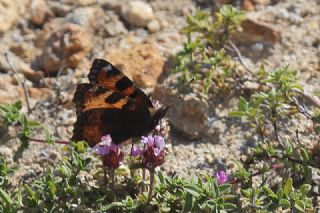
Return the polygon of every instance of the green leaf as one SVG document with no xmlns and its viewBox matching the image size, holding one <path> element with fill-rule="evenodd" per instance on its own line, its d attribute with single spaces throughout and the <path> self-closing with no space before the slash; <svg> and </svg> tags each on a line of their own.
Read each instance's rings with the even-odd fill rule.
<svg viewBox="0 0 320 213">
<path fill-rule="evenodd" d="M 191 194 L 189 193 L 187 193 L 186 196 L 185 201 L 182 212 L 187 213 L 187 212 L 191 212 L 191 210 L 193 206 L 193 198 Z"/>
<path fill-rule="evenodd" d="M 247 198 L 250 198 L 252 195 L 252 189 L 244 189 L 246 190 L 241 190 L 242 194 Z"/>
<path fill-rule="evenodd" d="M 315 132 L 318 134 L 320 134 L 320 125 L 317 125 L 315 128 Z"/>
<path fill-rule="evenodd" d="M 290 204 L 289 200 L 285 199 L 280 199 L 279 203 L 283 209 L 287 209 L 290 208 L 291 204 Z"/>
<path fill-rule="evenodd" d="M 9 206 L 13 204 L 13 200 L 11 198 L 9 194 L 0 188 L 0 197 L 2 200 L 4 202 Z"/>
<path fill-rule="evenodd" d="M 237 209 L 237 206 L 235 204 L 229 203 L 224 203 L 223 206 L 225 210 L 230 211 Z"/>
<path fill-rule="evenodd" d="M 281 199 L 283 196 L 283 189 L 281 188 L 279 188 L 276 194 L 278 199 Z"/>
<path fill-rule="evenodd" d="M 231 188 L 231 184 L 222 184 L 217 187 L 219 187 L 219 191 L 222 193 L 226 191 L 230 188 Z"/>
<path fill-rule="evenodd" d="M 185 185 L 184 188 L 185 191 L 196 197 L 199 197 L 201 193 L 201 189 L 198 188 L 198 187 L 191 185 Z"/>
<path fill-rule="evenodd" d="M 283 188 L 284 192 L 284 193 L 288 198 L 290 191 L 291 193 L 293 182 L 292 178 L 289 178 L 286 182 Z"/>
<path fill-rule="evenodd" d="M 306 149 L 302 148 L 302 156 L 304 161 L 307 162 L 309 161 L 309 155 Z"/>
<path fill-rule="evenodd" d="M 29 186 L 25 184 L 26 185 L 23 185 L 26 190 L 28 194 L 31 198 L 35 198 L 36 196 L 35 192 L 33 192 L 33 191 Z"/>
<path fill-rule="evenodd" d="M 122 202 L 112 202 L 112 203 L 108 205 L 101 208 L 102 211 L 107 211 L 116 207 L 125 207 L 125 203 L 124 205 Z"/>
<path fill-rule="evenodd" d="M 307 184 L 304 184 L 300 186 L 299 189 L 301 192 L 302 193 L 305 195 L 308 193 L 309 193 L 309 192 L 311 189 L 311 185 Z"/>
<path fill-rule="evenodd" d="M 302 202 L 304 201 L 298 200 L 296 202 L 295 200 L 294 208 L 300 212 L 305 212 L 305 204 Z"/>
<path fill-rule="evenodd" d="M 268 197 L 270 197 L 272 199 L 278 199 L 276 194 L 267 186 L 263 186 L 263 190 L 267 193 Z"/>
</svg>

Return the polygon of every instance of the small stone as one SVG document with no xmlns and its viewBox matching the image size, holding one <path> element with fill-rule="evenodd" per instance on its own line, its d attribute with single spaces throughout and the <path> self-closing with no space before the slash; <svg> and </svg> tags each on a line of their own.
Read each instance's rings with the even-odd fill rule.
<svg viewBox="0 0 320 213">
<path fill-rule="evenodd" d="M 26 43 L 18 42 L 14 42 L 10 47 L 10 51 L 14 53 L 18 56 L 24 58 L 30 58 L 28 57 L 32 56 L 33 52 L 32 47 Z"/>
<path fill-rule="evenodd" d="M 93 30 L 97 28 L 101 23 L 100 24 L 99 20 L 104 20 L 102 19 L 103 15 L 103 11 L 101 8 L 93 7 L 80 7 L 67 14 L 66 18 L 65 19 L 65 23 L 71 23 L 76 24 L 81 26 L 85 29 L 88 30 L 93 29 Z"/>
<path fill-rule="evenodd" d="M 147 27 L 149 31 L 149 32 L 154 33 L 160 30 L 161 27 L 159 21 L 155 19 L 155 20 L 150 21 L 147 26 Z"/>
<path fill-rule="evenodd" d="M 255 9 L 255 7 L 252 1 L 253 0 L 244 0 L 242 6 L 243 10 L 247 11 L 251 12 L 249 11 L 254 11 Z"/>
<path fill-rule="evenodd" d="M 8 147 L 4 146 L 0 146 L 0 156 L 4 156 L 7 161 L 12 160 L 13 158 L 13 150 L 12 150 Z"/>
<path fill-rule="evenodd" d="M 254 43 L 251 47 L 251 49 L 258 52 L 259 50 L 259 52 L 263 50 L 264 48 L 264 47 L 263 43 Z"/>
<path fill-rule="evenodd" d="M 124 25 L 120 20 L 116 20 L 114 21 L 108 22 L 105 27 L 106 31 L 109 36 L 114 36 L 128 32 L 127 31 L 127 30 Z"/>
<path fill-rule="evenodd" d="M 294 24 L 299 24 L 303 22 L 303 18 L 300 16 L 296 14 L 292 13 L 290 13 L 289 18 L 288 18 L 291 23 Z"/>
<path fill-rule="evenodd" d="M 277 13 L 278 18 L 285 19 L 285 20 L 289 18 L 289 13 L 286 9 L 280 8 Z"/>
<path fill-rule="evenodd" d="M 73 3 L 78 6 L 85 6 L 90 5 L 96 3 L 96 0 L 74 0 Z"/>
<path fill-rule="evenodd" d="M 51 9 L 54 13 L 55 14 L 58 16 L 62 17 L 67 16 L 65 15 L 73 9 L 72 5 L 62 4 L 62 2 L 54 1 L 49 1 L 48 3 Z"/>
<path fill-rule="evenodd" d="M 236 38 L 243 42 L 254 41 L 262 41 L 264 40 L 269 42 L 274 43 L 281 40 L 282 34 L 279 27 L 275 25 L 268 23 L 256 20 L 253 18 L 246 18 L 242 23 L 243 31 L 245 32 L 236 34 Z"/>
<path fill-rule="evenodd" d="M 53 12 L 49 8 L 44 0 L 32 0 L 30 7 L 30 19 L 31 23 L 37 26 L 42 26 L 49 18 L 54 16 Z"/>
<path fill-rule="evenodd" d="M 152 7 L 148 4 L 144 2 L 140 1 L 130 1 L 128 5 L 123 5 L 122 10 L 122 15 L 126 21 L 130 24 L 134 26 L 142 27 L 146 27 L 149 21 L 150 22 L 154 17 L 154 15 Z"/>
</svg>

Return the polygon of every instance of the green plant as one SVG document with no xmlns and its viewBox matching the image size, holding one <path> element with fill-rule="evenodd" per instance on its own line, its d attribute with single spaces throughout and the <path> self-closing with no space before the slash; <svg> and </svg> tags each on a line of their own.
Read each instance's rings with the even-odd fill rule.
<svg viewBox="0 0 320 213">
<path fill-rule="evenodd" d="M 23 102 L 19 101 L 13 104 L 6 104 L 0 105 L 0 115 L 1 119 L 0 120 L 3 124 L 1 125 L 8 126 L 13 126 L 17 131 L 17 137 L 20 139 L 21 143 L 19 148 L 15 154 L 14 159 L 16 162 L 22 155 L 23 151 L 27 149 L 29 146 L 29 141 L 32 136 L 35 132 L 42 129 L 46 138 L 46 142 L 51 144 L 55 141 L 53 137 L 49 132 L 47 128 L 39 122 L 34 120 L 28 119 L 28 117 L 22 112 L 21 111 L 22 107 L 22 103 Z"/>
<path fill-rule="evenodd" d="M 187 17 L 187 26 L 181 30 L 187 35 L 187 42 L 184 43 L 183 48 L 176 56 L 176 61 L 174 69 L 174 73 L 182 73 L 179 79 L 185 84 L 193 80 L 199 81 L 203 81 L 203 89 L 207 94 L 215 82 L 219 86 L 217 87 L 226 88 L 230 86 L 225 79 L 232 77 L 236 74 L 231 71 L 235 68 L 235 66 L 230 57 L 226 53 L 224 46 L 229 39 L 230 34 L 240 29 L 240 25 L 243 18 L 243 13 L 228 5 L 221 8 L 217 14 L 213 18 L 207 13 L 203 11 L 198 11 L 193 15 Z"/>
</svg>

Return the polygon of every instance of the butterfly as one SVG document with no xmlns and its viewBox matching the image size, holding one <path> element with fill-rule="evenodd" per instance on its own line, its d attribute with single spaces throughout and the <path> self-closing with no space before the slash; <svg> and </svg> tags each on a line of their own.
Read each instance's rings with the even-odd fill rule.
<svg viewBox="0 0 320 213">
<path fill-rule="evenodd" d="M 88 75 L 89 83 L 83 83 L 78 85 L 74 95 L 73 102 L 75 102 L 77 119 L 74 126 L 73 136 L 71 140 L 76 141 L 84 140 L 88 142 L 90 146 L 94 146 L 100 142 L 102 136 L 109 134 L 113 143 L 118 144 L 131 138 L 146 135 L 151 132 L 165 115 L 169 107 L 163 107 L 156 109 L 153 105 L 149 97 L 140 89 L 126 76 L 119 70 L 109 62 L 103 59 L 95 59 L 91 67 Z"/>
</svg>

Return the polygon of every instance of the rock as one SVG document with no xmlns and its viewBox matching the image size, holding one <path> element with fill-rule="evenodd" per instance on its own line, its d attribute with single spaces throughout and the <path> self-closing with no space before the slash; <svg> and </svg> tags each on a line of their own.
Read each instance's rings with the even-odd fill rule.
<svg viewBox="0 0 320 213">
<path fill-rule="evenodd" d="M 6 74 L 2 74 L 1 76 L 0 74 L 0 104 L 7 103 L 13 103 L 17 101 L 18 100 L 25 101 L 24 92 L 23 88 L 21 87 L 15 77 L 11 77 L 11 76 Z M 53 93 L 50 89 L 46 88 L 36 88 L 27 86 L 28 94 L 29 94 L 29 98 L 39 100 L 44 99 L 48 97 L 53 95 Z"/>
<path fill-rule="evenodd" d="M 0 156 L 3 156 L 7 162 L 8 164 L 9 162 L 12 163 L 13 155 L 13 150 L 12 150 L 8 147 L 4 146 L 0 146 Z"/>
<path fill-rule="evenodd" d="M 96 0 L 74 0 L 73 3 L 74 5 L 81 6 L 85 6 L 90 5 L 96 3 Z"/>
<path fill-rule="evenodd" d="M 258 21 L 252 18 L 246 18 L 242 23 L 243 32 L 242 33 L 238 33 L 235 35 L 235 39 L 239 41 L 244 43 L 261 42 L 263 41 L 273 43 L 280 41 L 282 37 L 282 35 L 281 31 L 279 27 L 273 24 L 268 23 L 260 21 Z"/>
<path fill-rule="evenodd" d="M 175 129 L 179 132 L 186 137 L 190 139 L 197 139 L 205 136 L 208 128 L 207 127 L 208 108 L 205 104 L 195 97 L 191 96 L 189 97 L 185 97 L 183 101 L 180 96 L 180 95 L 172 91 L 173 90 L 162 85 L 157 85 L 154 90 L 153 94 L 153 98 L 170 107 L 168 113 L 168 117 L 169 117 L 174 129 Z"/>
<path fill-rule="evenodd" d="M 128 32 L 123 23 L 120 19 L 119 21 L 119 16 L 113 13 L 109 13 L 110 21 L 109 21 L 104 25 L 106 33 L 110 36 L 115 36 L 121 34 L 126 33 Z"/>
<path fill-rule="evenodd" d="M 54 13 L 54 14 L 58 16 L 63 17 L 74 8 L 71 6 L 73 5 L 63 4 L 63 2 L 57 1 L 48 1 L 48 4 L 50 8 Z"/>
<path fill-rule="evenodd" d="M 53 12 L 50 9 L 47 5 L 47 3 L 43 0 L 33 0 L 31 1 L 30 10 L 30 19 L 31 23 L 37 26 L 41 26 L 50 18 L 54 16 Z"/>
<path fill-rule="evenodd" d="M 272 3 L 271 0 L 254 0 L 254 4 L 259 5 L 265 5 L 263 6 L 270 5 Z"/>
<path fill-rule="evenodd" d="M 20 16 L 19 11 L 23 5 L 23 4 L 20 3 L 19 0 L 0 0 L 0 33 L 3 33 L 9 30 L 18 20 Z"/>
<path fill-rule="evenodd" d="M 67 23 L 71 23 L 79 25 L 83 27 L 84 29 L 89 30 L 93 30 L 97 29 L 99 25 L 102 25 L 100 21 L 99 23 L 99 20 L 103 20 L 103 11 L 101 8 L 97 7 L 80 7 L 67 14 L 67 15 L 64 22 Z"/>
<path fill-rule="evenodd" d="M 160 23 L 159 21 L 155 19 L 155 20 L 150 21 L 147 25 L 147 27 L 149 31 L 149 32 L 154 33 L 160 30 L 161 26 L 160 27 Z"/>
<path fill-rule="evenodd" d="M 126 21 L 130 24 L 134 26 L 142 27 L 146 27 L 149 21 L 150 22 L 154 17 L 154 15 L 152 7 L 148 4 L 141 1 L 131 1 L 127 4 L 129 5 L 123 5 L 122 10 L 121 8 L 122 15 Z"/>
<path fill-rule="evenodd" d="M 38 100 L 45 99 L 47 97 L 53 96 L 54 92 L 51 90 L 47 88 L 40 88 L 28 87 L 29 96 L 34 99 Z"/>
<path fill-rule="evenodd" d="M 255 8 L 254 4 L 252 0 L 244 0 L 242 6 L 243 10 L 247 11 L 251 12 L 249 11 L 254 11 L 255 9 Z"/>
<path fill-rule="evenodd" d="M 21 60 L 20 58 L 9 52 L 8 55 L 9 59 L 14 67 L 16 69 L 17 73 L 21 73 L 25 76 L 24 77 L 31 81 L 36 82 L 37 82 L 44 77 L 44 74 L 42 72 L 36 71 L 30 68 L 30 65 Z M 9 63 L 6 58 L 3 54 L 0 54 L 0 70 L 5 71 L 3 72 L 14 74 L 14 73 Z"/>
<path fill-rule="evenodd" d="M 48 39 L 45 43 L 43 50 L 42 58 L 43 68 L 52 73 L 56 73 L 62 66 L 66 67 L 75 68 L 92 48 L 91 43 L 89 37 L 86 33 L 86 30 L 78 25 L 69 23 L 65 24 L 52 33 Z"/>
<path fill-rule="evenodd" d="M 12 52 L 16 55 L 22 58 L 28 58 L 32 56 L 34 51 L 33 52 L 33 47 L 29 44 L 25 42 L 15 42 L 11 44 L 10 48 L 9 48 L 11 52 Z"/>
<path fill-rule="evenodd" d="M 164 60 L 159 53 L 155 46 L 148 44 L 139 44 L 134 46 L 130 49 L 123 49 L 112 51 L 112 49 L 105 59 L 109 60 L 113 64 L 117 66 L 121 65 L 121 70 L 129 76 L 127 77 L 132 77 L 133 81 L 139 86 L 144 88 L 149 87 L 154 87 L 156 84 L 159 77 L 163 70 L 164 64 Z"/>
</svg>

